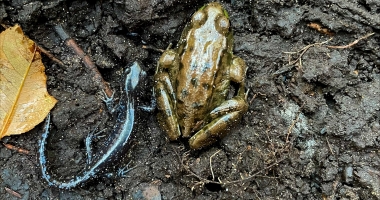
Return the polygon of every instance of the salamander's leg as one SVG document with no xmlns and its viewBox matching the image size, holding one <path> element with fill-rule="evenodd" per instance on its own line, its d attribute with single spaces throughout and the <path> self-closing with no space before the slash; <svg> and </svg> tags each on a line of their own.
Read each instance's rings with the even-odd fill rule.
<svg viewBox="0 0 380 200">
<path fill-rule="evenodd" d="M 153 88 L 152 93 L 151 103 L 150 105 L 136 106 L 140 109 L 146 112 L 154 112 L 156 108 L 157 104 L 155 97 L 155 92 Z"/>
<path fill-rule="evenodd" d="M 121 93 L 120 99 L 116 105 L 115 104 L 114 92 L 111 97 L 108 97 L 105 92 L 106 91 L 102 90 L 103 96 L 101 97 L 102 101 L 106 104 L 107 109 L 110 114 L 114 114 L 118 112 L 119 112 L 121 102 L 120 102 L 123 98 L 123 93 Z"/>
<path fill-rule="evenodd" d="M 101 136 L 98 135 L 106 130 L 104 129 L 96 133 L 95 132 L 95 131 L 99 125 L 99 123 L 96 128 L 92 132 L 88 134 L 85 140 L 86 149 L 87 159 L 86 163 L 89 165 L 92 161 L 92 151 L 91 147 L 93 139 Z"/>
<path fill-rule="evenodd" d="M 113 92 L 111 97 L 108 97 L 104 90 L 102 90 L 103 94 L 103 95 L 102 99 L 104 103 L 105 103 L 108 110 L 111 114 L 115 112 L 113 111 L 115 111 L 117 106 L 114 106 L 114 93 L 116 92 Z"/>
<path fill-rule="evenodd" d="M 129 167 L 129 166 L 131 162 L 130 160 L 124 167 L 120 168 L 119 169 L 117 173 L 118 176 L 121 177 L 126 177 L 126 174 L 130 171 L 136 168 L 137 167 L 139 166 L 137 165 L 133 167 Z"/>
<path fill-rule="evenodd" d="M 126 165 L 126 166 L 119 168 L 116 173 L 112 172 L 102 174 L 102 176 L 110 179 L 114 179 L 120 177 L 125 178 L 127 173 L 134 169 L 138 167 L 138 165 L 133 167 L 129 167 L 129 166 L 131 162 L 130 160 Z"/>
</svg>

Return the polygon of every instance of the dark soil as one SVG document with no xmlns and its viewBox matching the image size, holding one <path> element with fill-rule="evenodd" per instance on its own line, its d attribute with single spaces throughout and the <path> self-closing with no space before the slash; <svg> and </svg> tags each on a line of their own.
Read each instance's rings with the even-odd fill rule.
<svg viewBox="0 0 380 200">
<path fill-rule="evenodd" d="M 221 2 L 230 15 L 235 41 L 234 53 L 244 59 L 248 66 L 247 79 L 249 110 L 230 134 L 218 143 L 200 151 L 190 152 L 185 141 L 169 142 L 158 126 L 155 114 L 139 112 L 132 148 L 119 165 L 123 166 L 131 160 L 130 166 L 136 166 L 123 178 L 110 179 L 100 177 L 72 190 L 62 190 L 48 186 L 42 178 L 38 158 L 38 143 L 41 138 L 43 123 L 24 135 L 3 138 L 2 141 L 29 150 L 30 156 L 0 147 L 0 199 L 19 199 L 6 191 L 5 187 L 19 193 L 23 199 L 141 199 L 147 197 L 167 199 L 380 199 L 380 0 L 322 0 L 312 1 L 274 0 Z M 143 44 L 164 50 L 170 43 L 176 45 L 185 24 L 193 13 L 208 1 L 143 0 L 117 1 L 41 1 L 27 0 L 9 1 L 0 1 L 0 22 L 8 26 L 18 23 L 29 37 L 64 63 L 64 68 L 44 56 L 49 92 L 59 101 L 52 111 L 52 136 L 48 143 L 49 173 L 58 179 L 75 177 L 85 166 L 86 155 L 83 140 L 88 133 L 96 129 L 111 132 L 116 119 L 108 113 L 101 99 L 102 93 L 85 68 L 80 58 L 67 47 L 55 32 L 53 27 L 60 23 L 94 61 L 105 79 L 113 89 L 116 97 L 120 97 L 125 70 L 136 60 L 141 62 L 149 75 L 139 105 L 149 104 L 151 97 L 152 79 L 160 52 L 142 48 Z M 344 46 L 372 32 L 376 33 L 347 48 L 329 48 L 328 45 Z M 320 24 L 327 32 L 320 32 L 307 26 L 311 22 Z M 301 52 L 308 45 L 329 40 L 329 34 L 334 34 L 333 39 L 320 45 L 313 45 Z"/>
</svg>

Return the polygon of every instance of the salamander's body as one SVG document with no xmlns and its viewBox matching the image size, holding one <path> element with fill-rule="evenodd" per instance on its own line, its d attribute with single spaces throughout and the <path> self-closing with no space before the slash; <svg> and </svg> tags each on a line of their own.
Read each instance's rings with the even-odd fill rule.
<svg viewBox="0 0 380 200">
<path fill-rule="evenodd" d="M 130 69 L 130 71 L 127 75 L 125 83 L 125 93 L 124 98 L 120 100 L 118 110 L 117 121 L 113 131 L 108 142 L 108 146 L 104 153 L 105 154 L 98 155 L 88 163 L 88 165 L 81 174 L 66 182 L 55 180 L 54 178 L 47 174 L 47 170 L 45 152 L 45 146 L 47 142 L 47 138 L 49 133 L 50 115 L 47 118 L 45 125 L 45 130 L 42 136 L 40 143 L 39 156 L 40 154 L 40 162 L 42 173 L 42 177 L 47 181 L 50 186 L 54 186 L 59 188 L 68 189 L 75 187 L 85 182 L 99 174 L 104 172 L 107 167 L 112 165 L 127 151 L 134 123 L 135 111 L 133 98 L 134 96 L 133 92 L 138 84 L 141 76 L 145 73 L 136 62 Z M 91 137 L 87 138 L 91 140 Z"/>
</svg>

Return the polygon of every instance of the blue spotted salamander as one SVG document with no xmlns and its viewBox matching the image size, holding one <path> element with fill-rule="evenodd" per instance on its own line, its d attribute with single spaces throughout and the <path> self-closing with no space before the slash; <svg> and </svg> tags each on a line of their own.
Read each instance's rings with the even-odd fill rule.
<svg viewBox="0 0 380 200">
<path fill-rule="evenodd" d="M 81 174 L 70 180 L 66 181 L 60 181 L 55 179 L 47 173 L 47 162 L 45 154 L 45 150 L 49 133 L 50 119 L 50 114 L 47 118 L 45 124 L 45 129 L 40 142 L 39 157 L 41 167 L 42 175 L 49 185 L 64 189 L 68 189 L 73 188 L 93 178 L 97 175 L 105 172 L 108 166 L 112 165 L 116 161 L 125 153 L 128 148 L 131 134 L 133 129 L 135 113 L 134 102 L 134 92 L 140 81 L 142 76 L 146 74 L 136 62 L 129 68 L 130 70 L 126 77 L 125 86 L 125 94 L 119 103 L 117 117 L 117 121 L 108 141 L 106 149 L 103 154 L 99 155 L 93 159 L 91 159 L 91 155 L 88 155 L 87 166 Z M 86 142 L 88 154 L 90 154 L 89 149 L 90 141 L 92 136 L 86 138 Z"/>
</svg>

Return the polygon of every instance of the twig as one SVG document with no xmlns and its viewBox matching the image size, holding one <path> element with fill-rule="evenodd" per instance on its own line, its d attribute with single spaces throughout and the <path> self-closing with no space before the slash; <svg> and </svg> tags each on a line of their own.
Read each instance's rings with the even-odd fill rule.
<svg viewBox="0 0 380 200">
<path fill-rule="evenodd" d="M 249 102 L 249 104 L 252 104 L 253 100 L 256 98 L 257 94 L 258 93 L 254 94 L 254 95 Z"/>
<path fill-rule="evenodd" d="M 380 171 L 376 171 L 368 169 L 364 169 L 369 173 L 376 174 L 374 175 L 380 176 Z"/>
<path fill-rule="evenodd" d="M 271 168 L 276 165 L 277 165 L 286 159 L 288 158 L 286 157 L 285 157 L 281 159 L 276 162 L 275 162 L 272 164 L 258 171 L 254 174 L 250 176 L 240 180 L 230 181 L 229 181 L 222 183 L 224 185 L 237 183 L 246 181 L 255 177 L 259 174 L 266 170 Z"/>
<path fill-rule="evenodd" d="M 28 150 L 18 147 L 15 146 L 10 144 L 3 143 L 4 146 L 8 149 L 16 151 L 19 153 L 25 154 L 29 155 L 30 153 Z"/>
<path fill-rule="evenodd" d="M 267 95 L 259 92 L 255 93 L 254 95 L 249 102 L 249 104 L 252 104 L 253 100 L 257 97 L 258 94 L 262 96 L 266 96 Z"/>
<path fill-rule="evenodd" d="M 330 151 L 333 156 L 334 154 L 334 153 L 329 142 L 328 138 L 326 136 L 326 140 Z"/>
<path fill-rule="evenodd" d="M 245 147 L 243 151 L 239 153 L 239 156 L 235 165 L 236 166 L 240 163 L 243 157 L 242 158 L 243 152 L 244 154 L 247 150 L 248 151 L 252 150 L 252 146 L 248 145 L 246 148 Z"/>
<path fill-rule="evenodd" d="M 288 133 L 286 138 L 286 142 L 289 142 L 289 137 L 295 125 L 298 121 L 300 113 L 298 113 L 296 117 L 297 118 L 293 120 L 291 125 L 290 125 L 288 129 Z"/>
<path fill-rule="evenodd" d="M 20 194 L 10 189 L 11 188 L 4 187 L 5 191 L 14 196 L 21 199 L 22 197 Z"/>
<path fill-rule="evenodd" d="M 343 49 L 351 47 L 356 44 L 361 40 L 365 39 L 373 35 L 374 35 L 374 33 L 370 33 L 366 35 L 362 37 L 361 37 L 358 39 L 347 45 L 341 46 L 327 46 L 328 48 Z"/>
<path fill-rule="evenodd" d="M 333 38 L 332 36 L 329 40 L 322 42 L 310 44 L 304 47 L 300 50 L 296 52 L 285 52 L 283 53 L 290 54 L 295 54 L 300 53 L 299 57 L 295 60 L 287 65 L 290 65 L 288 66 L 293 65 L 299 61 L 301 62 L 301 66 L 302 64 L 301 59 L 302 57 L 306 52 L 309 48 L 317 45 L 322 45 L 332 40 Z"/>
<path fill-rule="evenodd" d="M 219 182 L 209 180 L 198 175 L 192 171 L 190 170 L 189 166 L 183 163 L 184 159 L 184 157 L 189 154 L 187 154 L 186 152 L 181 160 L 181 163 L 182 165 L 189 174 L 190 172 L 190 175 L 195 177 L 201 181 L 202 182 L 196 183 L 196 185 L 191 188 L 193 188 L 197 185 L 201 184 L 202 185 L 210 183 L 222 185 L 226 185 L 238 183 L 242 182 L 247 181 L 255 177 L 259 174 L 266 170 L 267 170 L 287 159 L 287 157 L 284 157 L 276 162 L 275 162 L 268 166 L 264 168 L 263 168 L 252 175 L 247 177 L 240 180 L 228 181 L 222 182 L 220 179 Z"/>
<path fill-rule="evenodd" d="M 72 48 L 75 54 L 79 56 L 82 60 L 88 71 L 92 76 L 93 77 L 93 81 L 104 91 L 109 98 L 111 98 L 113 93 L 109 85 L 103 78 L 97 68 L 95 64 L 88 55 L 86 55 L 82 49 L 78 46 L 74 39 L 71 38 L 64 30 L 61 25 L 55 25 L 55 30 L 68 47 Z"/>
<path fill-rule="evenodd" d="M 163 53 L 165 50 L 156 48 L 151 46 L 145 45 L 143 45 L 142 48 L 145 49 L 153 50 L 159 52 Z"/>
<path fill-rule="evenodd" d="M 210 157 L 210 162 L 209 160 L 210 164 L 210 168 L 212 175 L 212 180 L 216 180 L 215 179 L 212 166 L 212 158 L 222 150 L 219 150 L 216 152 L 211 156 Z"/>
<path fill-rule="evenodd" d="M 64 63 L 60 60 L 54 57 L 54 55 L 53 55 L 48 51 L 39 45 L 36 44 L 39 50 L 50 59 L 55 62 L 60 66 L 64 66 Z"/>
<path fill-rule="evenodd" d="M 301 113 L 301 108 L 304 106 L 302 105 L 299 109 L 297 113 L 296 119 L 293 120 L 291 125 L 290 125 L 288 129 L 288 133 L 286 139 L 286 143 L 290 142 L 289 141 L 289 137 L 295 125 L 298 121 L 299 117 Z"/>
</svg>

